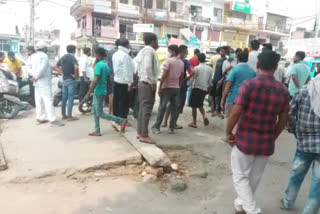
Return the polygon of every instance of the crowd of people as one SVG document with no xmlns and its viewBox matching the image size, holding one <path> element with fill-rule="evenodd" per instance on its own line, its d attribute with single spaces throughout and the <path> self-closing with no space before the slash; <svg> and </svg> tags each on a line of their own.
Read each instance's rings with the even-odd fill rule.
<svg viewBox="0 0 320 214">
<path fill-rule="evenodd" d="M 67 47 L 67 54 L 61 58 L 53 69 L 59 72 L 63 78 L 63 94 L 61 111 L 63 120 L 72 121 L 79 119 L 72 115 L 77 78 L 80 78 L 80 101 L 85 102 L 93 93 L 93 103 L 92 110 L 95 126 L 89 136 L 101 136 L 100 118 L 111 120 L 120 131 L 125 131 L 128 124 L 129 109 L 134 106 L 137 122 L 137 138 L 141 143 L 155 144 L 149 133 L 149 124 L 157 94 L 160 99 L 156 120 L 150 130 L 155 134 L 160 134 L 160 129 L 168 127 L 168 131 L 171 135 L 178 129 L 184 128 L 178 122 L 179 117 L 183 112 L 187 102 L 192 109 L 192 120 L 188 127 L 198 128 L 197 111 L 199 110 L 205 126 L 210 124 L 204 105 L 207 95 L 211 107 L 209 111 L 213 117 L 228 118 L 225 141 L 232 146 L 231 161 L 234 186 L 238 196 L 235 202 L 236 213 L 258 214 L 262 212 L 254 197 L 269 157 L 274 153 L 276 140 L 286 126 L 290 132 L 294 133 L 297 140 L 297 148 L 288 185 L 281 202 L 281 208 L 287 210 L 293 209 L 296 198 L 305 176 L 311 166 L 313 171 L 309 196 L 303 214 L 318 214 L 320 204 L 320 74 L 311 80 L 309 70 L 304 61 L 305 53 L 299 50 L 295 55 L 293 64 L 279 65 L 280 55 L 273 51 L 272 44 L 264 44 L 262 50 L 258 40 L 250 41 L 250 49 L 233 49 L 227 46 L 219 47 L 209 66 L 205 54 L 196 49 L 192 58 L 188 60 L 188 46 L 169 45 L 167 58 L 161 67 L 157 56 L 158 40 L 156 34 L 146 33 L 144 37 L 145 46 L 134 59 L 130 51 L 130 42 L 126 39 L 117 40 L 115 48 L 108 52 L 102 47 L 95 49 L 94 77 L 91 83 L 89 76 L 90 66 L 88 62 L 92 50 L 85 48 L 79 61 L 75 58 L 76 47 L 72 45 Z M 49 64 L 46 44 L 41 41 L 29 55 L 28 71 L 35 88 L 36 110 L 36 119 L 39 124 L 49 122 L 54 126 L 64 126 L 62 122 L 58 121 L 52 104 L 51 77 L 52 69 Z M 19 80 L 21 70 L 13 68 L 13 54 L 8 54 L 8 59 L 4 59 L 0 52 L 0 67 L 6 62 L 8 67 L 15 70 Z M 109 103 L 109 113 L 103 111 L 106 97 Z M 132 93 L 134 92 L 134 98 L 132 103 Z"/>
</svg>

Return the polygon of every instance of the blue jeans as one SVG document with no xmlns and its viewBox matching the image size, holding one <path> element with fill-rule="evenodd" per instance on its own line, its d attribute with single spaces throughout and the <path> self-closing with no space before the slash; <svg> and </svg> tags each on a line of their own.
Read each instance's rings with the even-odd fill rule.
<svg viewBox="0 0 320 214">
<path fill-rule="evenodd" d="M 62 116 L 72 117 L 72 111 L 74 103 L 74 99 L 76 91 L 76 80 L 67 79 L 69 80 L 63 80 L 63 84 L 62 103 Z M 67 115 L 66 112 L 66 106 L 67 108 Z"/>
<path fill-rule="evenodd" d="M 95 131 L 96 133 L 100 133 L 100 118 L 104 118 L 104 119 L 113 121 L 119 124 L 123 123 L 123 119 L 110 114 L 104 113 L 103 109 L 105 97 L 107 95 L 93 95 L 93 101 L 92 108 L 92 112 L 95 124 Z"/>
<path fill-rule="evenodd" d="M 312 167 L 312 179 L 308 199 L 304 208 L 302 214 L 318 214 L 320 206 L 320 154 L 308 153 L 297 150 L 293 161 L 293 165 L 290 177 L 288 186 L 284 194 L 283 200 L 283 204 L 284 208 L 288 209 L 292 209 L 296 200 L 298 193 L 306 175 L 310 167 Z"/>
</svg>

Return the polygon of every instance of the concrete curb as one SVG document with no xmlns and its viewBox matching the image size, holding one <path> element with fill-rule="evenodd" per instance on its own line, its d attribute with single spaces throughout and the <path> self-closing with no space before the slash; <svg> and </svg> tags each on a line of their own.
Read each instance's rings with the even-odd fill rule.
<svg viewBox="0 0 320 214">
<path fill-rule="evenodd" d="M 1 142 L 0 143 L 0 171 L 2 171 L 8 169 L 7 163 L 5 157 L 3 149 Z"/>
</svg>

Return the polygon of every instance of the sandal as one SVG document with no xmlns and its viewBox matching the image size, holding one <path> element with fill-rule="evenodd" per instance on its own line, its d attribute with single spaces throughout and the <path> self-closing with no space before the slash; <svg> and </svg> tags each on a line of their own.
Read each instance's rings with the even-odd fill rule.
<svg viewBox="0 0 320 214">
<path fill-rule="evenodd" d="M 92 132 L 92 133 L 87 134 L 90 136 L 98 136 L 98 137 L 102 136 L 101 133 Z"/>
<path fill-rule="evenodd" d="M 140 142 L 148 144 L 156 144 L 154 140 L 152 140 L 149 136 L 148 138 L 144 138 L 140 137 L 139 140 Z"/>
<path fill-rule="evenodd" d="M 188 125 L 189 127 L 194 128 L 198 128 L 197 125 L 196 125 L 193 123 L 192 123 Z"/>
<path fill-rule="evenodd" d="M 209 121 L 208 118 L 205 118 L 204 121 L 204 125 L 207 126 L 211 123 Z"/>
</svg>

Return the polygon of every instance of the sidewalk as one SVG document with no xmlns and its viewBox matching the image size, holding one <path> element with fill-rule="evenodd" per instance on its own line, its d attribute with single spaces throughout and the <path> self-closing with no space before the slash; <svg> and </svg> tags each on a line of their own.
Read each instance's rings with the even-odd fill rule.
<svg viewBox="0 0 320 214">
<path fill-rule="evenodd" d="M 109 121 L 101 120 L 102 137 L 89 137 L 88 134 L 93 128 L 93 120 L 91 116 L 87 116 L 75 115 L 80 117 L 80 121 L 70 122 L 66 122 L 65 127 L 51 127 L 47 124 L 43 125 L 36 125 L 33 111 L 22 114 L 23 119 L 10 120 L 3 124 L 4 128 L 1 139 L 8 163 L 9 170 L 5 171 L 6 176 L 2 176 L 9 180 L 18 177 L 36 177 L 51 173 L 64 172 L 67 170 L 84 170 L 97 167 L 106 168 L 116 165 L 121 165 L 133 163 L 142 163 L 141 155 L 118 133 L 114 131 Z"/>
</svg>

